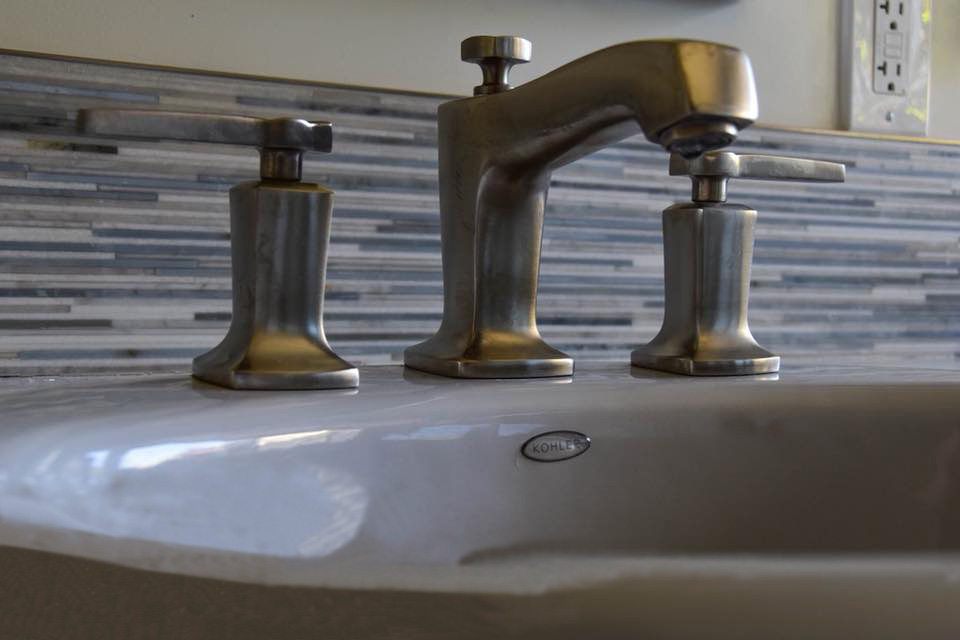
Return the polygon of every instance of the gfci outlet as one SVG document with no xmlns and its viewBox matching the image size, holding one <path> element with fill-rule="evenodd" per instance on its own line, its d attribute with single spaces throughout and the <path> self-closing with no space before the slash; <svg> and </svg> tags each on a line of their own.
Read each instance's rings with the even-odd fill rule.
<svg viewBox="0 0 960 640">
<path fill-rule="evenodd" d="M 875 0 L 874 14 L 873 79 L 873 90 L 879 94 L 905 95 L 908 84 L 909 68 L 907 61 L 907 54 L 910 38 L 910 13 L 907 8 L 908 0 Z"/>
<path fill-rule="evenodd" d="M 842 120 L 845 128 L 857 131 L 926 135 L 928 124 L 932 0 L 842 0 L 841 83 Z"/>
</svg>

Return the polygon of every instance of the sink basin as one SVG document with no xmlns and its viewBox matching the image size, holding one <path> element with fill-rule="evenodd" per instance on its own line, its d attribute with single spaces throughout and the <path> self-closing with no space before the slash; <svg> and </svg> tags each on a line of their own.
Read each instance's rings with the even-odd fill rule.
<svg viewBox="0 0 960 640">
<path fill-rule="evenodd" d="M 915 368 L 796 367 L 768 377 L 690 378 L 608 364 L 579 364 L 574 379 L 458 381 L 388 366 L 362 369 L 360 390 L 308 392 L 235 392 L 174 375 L 7 379 L 0 388 L 0 637 L 47 636 L 131 637 L 148 621 L 157 637 L 384 638 L 957 638 L 960 630 L 960 371 Z M 526 458 L 520 450 L 531 437 L 554 431 L 572 431 L 591 439 L 587 451 L 549 463 Z"/>
</svg>

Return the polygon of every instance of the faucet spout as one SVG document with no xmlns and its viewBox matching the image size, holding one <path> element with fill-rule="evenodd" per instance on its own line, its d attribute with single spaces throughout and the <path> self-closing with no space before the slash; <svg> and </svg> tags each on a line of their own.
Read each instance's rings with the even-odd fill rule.
<svg viewBox="0 0 960 640">
<path fill-rule="evenodd" d="M 638 133 L 668 150 L 690 157 L 728 144 L 757 117 L 757 102 L 751 65 L 745 54 L 732 47 L 700 41 L 665 40 L 628 42 L 589 54 L 517 88 L 448 102 L 439 107 L 439 172 L 444 295 L 443 321 L 433 338 L 405 350 L 405 364 L 413 368 L 456 377 L 541 377 L 573 374 L 573 359 L 543 342 L 536 325 L 536 301 L 544 209 L 552 171 L 596 150 Z"/>
</svg>

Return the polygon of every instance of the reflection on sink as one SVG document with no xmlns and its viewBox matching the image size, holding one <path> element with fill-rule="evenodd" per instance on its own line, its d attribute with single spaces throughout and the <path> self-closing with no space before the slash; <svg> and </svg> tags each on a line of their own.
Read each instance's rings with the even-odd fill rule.
<svg viewBox="0 0 960 640">
<path fill-rule="evenodd" d="M 796 368 L 770 378 L 696 379 L 611 365 L 592 365 L 570 380 L 460 381 L 389 367 L 367 368 L 360 390 L 300 393 L 228 391 L 177 376 L 10 380 L 0 388 L 5 414 L 0 427 L 0 555 L 0 601 L 34 609 L 47 600 L 10 586 L 43 574 L 74 595 L 111 593 L 135 611 L 148 600 L 182 608 L 197 590 L 212 589 L 228 600 L 196 614 L 198 620 L 247 620 L 240 632 L 272 637 L 297 637 L 309 622 L 330 637 L 528 637 L 625 638 L 651 633 L 656 637 L 720 637 L 838 637 L 836 629 L 869 630 L 869 637 L 955 637 L 960 631 L 960 523 L 960 372 L 918 369 Z M 583 433 L 593 440 L 588 451 L 567 461 L 541 463 L 521 456 L 521 445 L 534 435 L 559 430 Z M 362 626 L 343 611 L 365 610 Z M 150 595 L 135 587 L 162 583 Z M 398 617 L 393 603 L 404 603 L 408 613 Z"/>
</svg>

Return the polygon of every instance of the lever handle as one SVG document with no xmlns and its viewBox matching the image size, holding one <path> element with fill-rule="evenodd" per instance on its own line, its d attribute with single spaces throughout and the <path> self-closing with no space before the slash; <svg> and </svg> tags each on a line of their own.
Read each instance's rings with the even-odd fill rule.
<svg viewBox="0 0 960 640">
<path fill-rule="evenodd" d="M 531 58 L 532 46 L 531 42 L 519 36 L 500 36 L 478 35 L 467 38 L 461 42 L 461 57 L 463 61 L 475 63 L 480 66 L 483 74 L 483 84 L 474 87 L 474 95 L 486 95 L 511 89 L 509 82 L 509 72 L 514 65 L 529 62 Z"/>
<path fill-rule="evenodd" d="M 751 154 L 738 154 L 727 151 L 705 153 L 695 159 L 688 159 L 676 153 L 671 155 L 669 169 L 670 176 L 690 176 L 693 182 L 693 200 L 699 202 L 722 202 L 726 200 L 726 185 L 729 178 L 762 180 L 827 182 L 843 182 L 845 178 L 845 164 L 797 158 Z"/>
<path fill-rule="evenodd" d="M 261 177 L 266 179 L 299 180 L 301 175 L 302 155 L 305 151 L 329 152 L 332 148 L 332 123 L 324 121 L 310 121 L 293 118 L 281 118 L 271 119 L 234 115 L 127 109 L 81 109 L 78 113 L 77 126 L 81 133 L 108 137 L 189 141 L 252 146 L 261 149 Z"/>
</svg>

